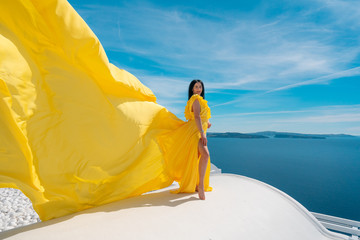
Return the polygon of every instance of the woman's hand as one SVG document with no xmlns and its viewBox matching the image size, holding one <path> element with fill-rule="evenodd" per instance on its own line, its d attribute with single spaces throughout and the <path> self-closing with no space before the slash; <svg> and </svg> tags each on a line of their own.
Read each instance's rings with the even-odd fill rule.
<svg viewBox="0 0 360 240">
<path fill-rule="evenodd" d="M 208 121 L 207 125 L 208 123 L 208 128 L 209 128 L 213 125 Z"/>
<path fill-rule="evenodd" d="M 207 140 L 206 136 L 204 132 L 202 132 L 201 135 L 201 139 L 203 146 L 207 146 Z"/>
</svg>

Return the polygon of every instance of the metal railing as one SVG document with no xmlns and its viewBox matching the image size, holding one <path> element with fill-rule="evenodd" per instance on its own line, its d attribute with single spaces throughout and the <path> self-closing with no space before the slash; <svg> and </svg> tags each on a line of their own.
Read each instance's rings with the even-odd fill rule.
<svg viewBox="0 0 360 240">
<path fill-rule="evenodd" d="M 323 226 L 329 230 L 331 230 L 349 235 L 351 240 L 359 240 L 360 232 L 360 222 L 332 216 L 327 215 L 318 213 L 311 212 L 314 216 Z"/>
</svg>

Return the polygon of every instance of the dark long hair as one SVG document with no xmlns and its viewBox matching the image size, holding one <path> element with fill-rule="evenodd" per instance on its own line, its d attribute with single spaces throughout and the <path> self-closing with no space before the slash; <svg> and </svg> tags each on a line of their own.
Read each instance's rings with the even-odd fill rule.
<svg viewBox="0 0 360 240">
<path fill-rule="evenodd" d="M 202 87 L 202 91 L 200 95 L 204 98 L 202 99 L 205 99 L 205 89 L 204 84 L 201 80 L 197 79 L 196 79 L 192 80 L 192 81 L 189 86 L 188 95 L 188 99 L 190 99 L 193 94 L 192 90 L 195 84 L 199 82 L 201 83 Z"/>
</svg>

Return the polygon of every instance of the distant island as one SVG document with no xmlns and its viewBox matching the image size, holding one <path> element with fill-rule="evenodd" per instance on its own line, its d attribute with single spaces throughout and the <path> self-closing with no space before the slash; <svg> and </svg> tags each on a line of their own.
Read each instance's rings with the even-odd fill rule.
<svg viewBox="0 0 360 240">
<path fill-rule="evenodd" d="M 252 134 L 245 134 L 233 132 L 228 132 L 224 133 L 207 133 L 207 137 L 222 138 L 268 138 L 270 137 L 260 135 Z"/>
<path fill-rule="evenodd" d="M 246 139 L 253 138 L 294 138 L 313 139 L 324 139 L 338 137 L 347 137 L 345 138 L 351 137 L 355 137 L 355 136 L 344 134 L 307 134 L 295 133 L 283 132 L 267 131 L 263 131 L 265 132 L 247 133 L 228 132 L 222 133 L 214 133 L 210 132 L 206 135 L 209 137 L 216 138 L 248 138 Z"/>
</svg>

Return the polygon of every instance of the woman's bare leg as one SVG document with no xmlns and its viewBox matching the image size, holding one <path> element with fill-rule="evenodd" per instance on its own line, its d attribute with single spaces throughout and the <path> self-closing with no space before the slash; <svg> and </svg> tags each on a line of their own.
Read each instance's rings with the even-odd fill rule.
<svg viewBox="0 0 360 240">
<path fill-rule="evenodd" d="M 196 185 L 195 191 L 198 192 L 198 182 Z M 200 151 L 198 146 L 198 158 L 200 158 Z"/>
<path fill-rule="evenodd" d="M 208 147 L 203 145 L 200 138 L 198 145 L 198 150 L 200 154 L 199 167 L 199 178 L 198 193 L 199 197 L 201 200 L 205 200 L 204 181 L 205 175 L 209 157 L 209 154 Z"/>
</svg>

